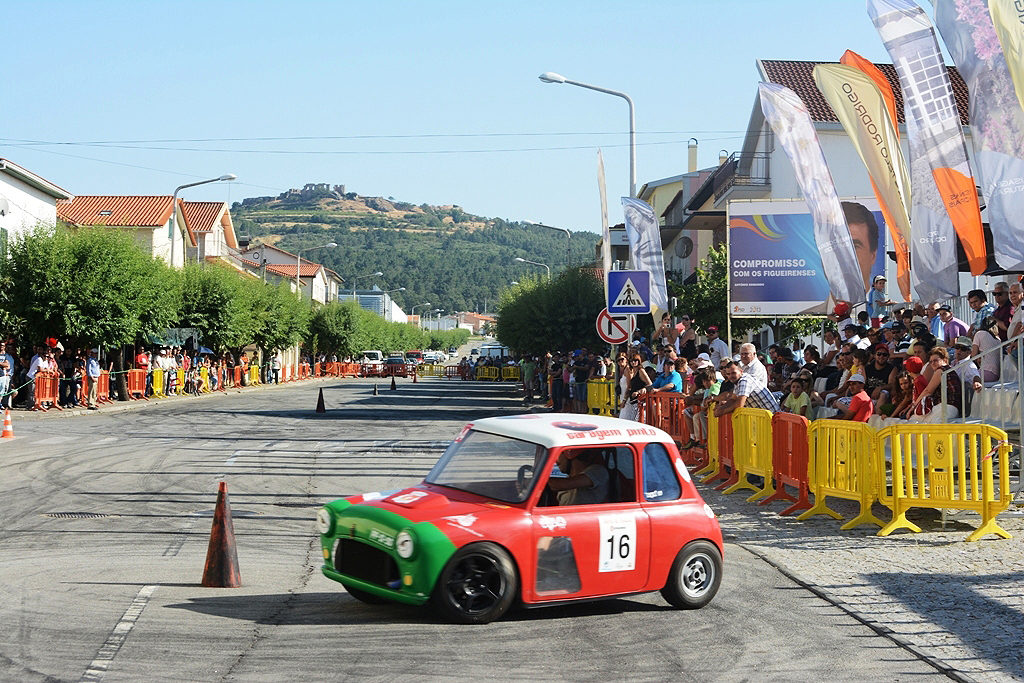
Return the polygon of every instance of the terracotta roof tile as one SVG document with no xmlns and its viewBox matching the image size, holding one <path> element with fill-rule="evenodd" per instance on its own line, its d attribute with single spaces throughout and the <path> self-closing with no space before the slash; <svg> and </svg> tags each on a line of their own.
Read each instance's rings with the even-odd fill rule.
<svg viewBox="0 0 1024 683">
<path fill-rule="evenodd" d="M 217 220 L 225 206 L 224 202 L 191 202 L 185 201 L 180 204 L 186 224 L 191 231 L 199 233 L 211 232 Z"/>
<path fill-rule="evenodd" d="M 760 60 L 769 81 L 788 87 L 796 93 L 806 105 L 812 120 L 820 122 L 840 122 L 815 84 L 813 77 L 813 68 L 819 64 L 835 64 L 839 62 L 796 61 L 792 60 Z M 968 124 L 969 108 L 968 91 L 965 83 L 955 67 L 946 66 L 963 126 Z M 902 95 L 899 84 L 899 79 L 892 64 L 876 64 L 892 86 L 896 102 L 898 122 L 904 123 Z"/>
<path fill-rule="evenodd" d="M 267 272 L 282 276 L 293 278 L 295 277 L 296 269 L 294 265 L 266 264 Z M 311 263 L 303 261 L 300 271 L 300 278 L 315 277 L 321 267 L 320 264 Z M 249 268 L 260 268 L 260 265 L 255 262 L 244 257 L 240 257 L 240 261 Z"/>
<path fill-rule="evenodd" d="M 57 206 L 58 217 L 65 222 L 80 226 L 98 225 L 117 227 L 161 227 L 167 224 L 171 214 L 171 206 L 172 196 L 77 196 L 68 201 L 58 201 Z"/>
</svg>

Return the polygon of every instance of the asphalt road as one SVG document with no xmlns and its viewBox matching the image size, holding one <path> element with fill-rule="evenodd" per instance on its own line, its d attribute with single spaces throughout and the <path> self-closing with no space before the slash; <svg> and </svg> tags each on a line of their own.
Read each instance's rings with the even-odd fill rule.
<svg viewBox="0 0 1024 683">
<path fill-rule="evenodd" d="M 419 481 L 465 420 L 523 410 L 508 386 L 431 380 L 414 384 L 400 379 L 396 393 L 384 382 L 350 380 L 304 384 L 71 417 L 15 415 L 16 439 L 0 442 L 0 678 L 6 681 L 256 681 L 360 679 L 633 680 L 906 680 L 940 676 L 934 669 L 803 589 L 739 546 L 728 544 L 724 582 L 713 604 L 697 612 L 674 611 L 657 595 L 519 612 L 487 626 L 452 626 L 419 609 L 361 604 L 319 573 L 321 557 L 312 517 L 320 503 L 357 492 L 394 488 Z M 228 481 L 243 588 L 209 589 L 200 586 L 218 480 Z M 328 413 L 314 414 L 318 389 L 323 386 Z"/>
</svg>

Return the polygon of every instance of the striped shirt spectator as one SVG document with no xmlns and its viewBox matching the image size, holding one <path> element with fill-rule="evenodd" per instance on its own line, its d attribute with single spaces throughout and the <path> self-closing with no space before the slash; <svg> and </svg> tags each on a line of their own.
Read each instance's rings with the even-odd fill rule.
<svg viewBox="0 0 1024 683">
<path fill-rule="evenodd" d="M 766 385 L 750 374 L 743 371 L 739 363 L 727 361 L 722 364 L 722 372 L 726 380 L 734 384 L 732 396 L 716 409 L 715 414 L 720 417 L 733 412 L 737 409 L 748 406 L 767 410 L 773 413 L 778 412 L 782 409 L 773 393 L 769 391 Z"/>
</svg>

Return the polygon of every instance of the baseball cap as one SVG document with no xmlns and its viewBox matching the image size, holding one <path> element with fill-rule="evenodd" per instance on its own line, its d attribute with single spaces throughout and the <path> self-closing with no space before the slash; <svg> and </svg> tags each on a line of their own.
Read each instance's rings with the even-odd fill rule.
<svg viewBox="0 0 1024 683">
<path fill-rule="evenodd" d="M 705 353 L 700 353 L 696 356 L 698 360 L 702 360 L 710 362 L 711 359 L 709 354 Z"/>
<path fill-rule="evenodd" d="M 955 339 L 954 346 L 961 347 L 970 348 L 974 345 L 970 337 L 964 336 L 960 336 Z"/>
<path fill-rule="evenodd" d="M 884 274 L 879 274 L 873 277 L 873 284 L 874 282 L 883 281 L 887 281 L 887 279 Z"/>
<path fill-rule="evenodd" d="M 894 332 L 899 331 L 906 331 L 906 326 L 902 322 L 896 321 L 891 324 L 891 328 Z"/>
<path fill-rule="evenodd" d="M 920 358 L 916 356 L 911 356 L 906 359 L 903 364 L 905 369 L 910 372 L 917 373 L 921 371 L 924 364 Z"/>
<path fill-rule="evenodd" d="M 858 373 L 850 376 L 848 382 L 855 382 L 864 383 L 865 381 L 864 376 Z"/>
<path fill-rule="evenodd" d="M 838 315 L 842 315 L 848 313 L 850 309 L 850 305 L 846 302 L 837 302 L 834 307 L 834 313 Z"/>
<path fill-rule="evenodd" d="M 716 326 L 709 326 L 707 329 L 708 334 L 713 332 L 716 333 L 718 332 L 718 327 Z"/>
<path fill-rule="evenodd" d="M 944 311 L 951 312 L 951 306 L 947 304 L 943 304 L 938 307 L 938 311 L 946 310 Z"/>
</svg>

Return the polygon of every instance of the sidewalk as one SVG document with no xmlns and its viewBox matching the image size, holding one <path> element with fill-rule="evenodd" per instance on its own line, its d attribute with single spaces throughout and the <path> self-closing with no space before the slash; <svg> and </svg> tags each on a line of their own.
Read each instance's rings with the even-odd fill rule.
<svg viewBox="0 0 1024 683">
<path fill-rule="evenodd" d="M 736 543 L 779 568 L 783 573 L 928 661 L 957 680 L 998 681 L 1024 681 L 1024 511 L 1014 506 L 997 519 L 1014 538 L 1005 541 L 992 536 L 973 543 L 963 541 L 981 522 L 978 515 L 961 516 L 942 530 L 939 510 L 914 509 L 907 516 L 923 528 L 921 533 L 898 532 L 890 537 L 876 537 L 877 528 L 865 525 L 849 532 L 838 529 L 844 522 L 820 515 L 802 522 L 776 514 L 785 507 L 782 502 L 764 506 L 744 502 L 749 492 L 726 495 L 698 483 L 702 496 L 717 513 L 727 543 Z M 857 504 L 830 497 L 830 506 L 848 520 L 856 514 Z M 874 511 L 883 521 L 892 517 L 887 507 L 876 505 Z M 757 619 L 757 596 L 751 596 L 751 616 Z"/>
<path fill-rule="evenodd" d="M 252 386 L 230 388 L 224 391 L 216 391 L 197 395 L 173 395 L 159 398 L 151 397 L 147 400 L 114 401 L 113 403 L 100 403 L 97 410 L 90 411 L 83 405 L 78 407 L 59 410 L 51 408 L 47 411 L 33 411 L 25 409 L 12 409 L 12 417 L 15 421 L 41 419 L 56 417 L 71 417 L 85 415 L 131 411 L 154 406 L 182 402 L 200 401 L 215 397 L 255 391 L 263 389 L 267 390 L 305 385 L 313 386 L 327 380 L 339 380 L 343 378 L 331 376 L 325 376 L 317 378 L 309 378 L 277 384 L 263 384 Z"/>
</svg>

